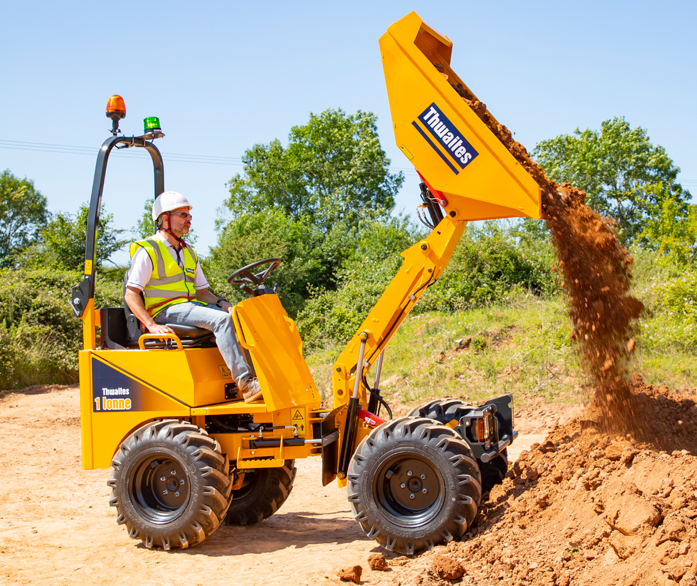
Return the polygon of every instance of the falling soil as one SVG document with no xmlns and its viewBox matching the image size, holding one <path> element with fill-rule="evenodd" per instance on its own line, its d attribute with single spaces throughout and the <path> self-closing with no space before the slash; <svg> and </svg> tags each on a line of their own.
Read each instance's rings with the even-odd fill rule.
<svg viewBox="0 0 697 586">
<path fill-rule="evenodd" d="M 651 410 L 655 415 L 641 438 L 625 435 L 609 435 L 588 412 L 562 426 L 556 427 L 542 444 L 535 444 L 512 465 L 503 483 L 491 490 L 463 541 L 439 547 L 392 570 L 379 584 L 433 586 L 446 584 L 445 569 L 463 567 L 462 585 L 542 585 L 637 586 L 647 584 L 697 586 L 697 397 L 693 392 L 670 392 L 664 387 L 646 386 L 636 376 L 625 387 L 637 409 Z M 447 564 L 446 557 L 457 563 Z"/>
<path fill-rule="evenodd" d="M 524 146 L 514 140 L 509 130 L 494 119 L 483 104 L 458 83 L 454 88 L 464 100 L 505 146 L 537 183 L 541 189 L 542 215 L 551 233 L 563 279 L 562 287 L 566 290 L 571 307 L 569 313 L 574 326 L 570 336 L 578 343 L 584 369 L 595 381 L 594 403 L 604 414 L 603 424 L 609 429 L 624 431 L 635 431 L 645 418 L 639 413 L 632 413 L 628 386 L 625 381 L 627 358 L 634 348 L 634 322 L 644 309 L 642 303 L 629 294 L 632 259 L 616 238 L 612 220 L 604 218 L 585 204 L 585 192 L 567 183 L 559 184 L 548 179 L 542 169 L 532 160 Z"/>
</svg>

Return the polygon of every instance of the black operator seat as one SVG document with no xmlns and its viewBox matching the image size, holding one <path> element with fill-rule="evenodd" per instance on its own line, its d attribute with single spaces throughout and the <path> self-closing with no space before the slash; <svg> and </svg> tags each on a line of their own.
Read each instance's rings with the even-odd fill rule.
<svg viewBox="0 0 697 586">
<path fill-rule="evenodd" d="M 100 309 L 101 327 L 101 347 L 111 349 L 138 348 L 139 337 L 147 331 L 130 309 L 125 299 L 126 283 L 128 279 L 128 270 L 124 276 L 123 292 L 124 298 L 123 307 L 111 308 L 104 308 Z M 192 326 L 168 323 L 164 325 L 172 329 L 180 339 L 184 348 L 200 348 L 216 346 L 214 333 L 209 330 Z M 176 347 L 172 340 L 165 340 L 149 339 L 144 341 L 144 347 L 149 348 L 157 348 Z"/>
</svg>

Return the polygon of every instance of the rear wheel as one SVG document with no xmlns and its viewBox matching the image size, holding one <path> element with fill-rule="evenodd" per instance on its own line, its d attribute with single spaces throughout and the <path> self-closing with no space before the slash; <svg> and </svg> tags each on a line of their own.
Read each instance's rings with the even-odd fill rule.
<svg viewBox="0 0 697 586">
<path fill-rule="evenodd" d="M 348 497 L 354 516 L 368 537 L 373 538 L 388 550 L 410 555 L 462 536 L 474 519 L 481 498 L 480 475 L 476 461 L 472 458 L 469 446 L 451 429 L 425 418 L 406 417 L 393 420 L 374 430 L 358 447 L 350 464 L 348 474 Z"/>
<path fill-rule="evenodd" d="M 433 400 L 412 410 L 408 415 L 426 417 L 435 420 L 443 424 L 448 424 L 454 420 L 458 420 L 474 407 L 459 400 L 447 399 Z M 479 466 L 482 478 L 482 493 L 488 492 L 495 486 L 502 483 L 507 472 L 508 466 L 507 449 L 504 449 L 499 455 L 486 464 L 479 461 Z"/>
<path fill-rule="evenodd" d="M 141 538 L 146 547 L 160 546 L 167 550 L 173 547 L 185 548 L 200 543 L 218 527 L 228 507 L 231 483 L 227 473 L 227 463 L 216 440 L 208 436 L 205 431 L 190 423 L 173 420 L 166 420 L 147 424 L 129 436 L 122 444 L 113 459 L 111 473 L 108 484 L 112 489 L 110 505 L 117 508 L 117 523 L 126 524 L 130 538 Z"/>
<path fill-rule="evenodd" d="M 271 516 L 278 510 L 287 499 L 293 487 L 296 471 L 294 460 L 286 460 L 281 468 L 261 468 L 251 472 L 246 472 L 240 488 L 232 491 L 231 502 L 224 521 L 225 525 L 249 525 L 258 523 Z"/>
</svg>

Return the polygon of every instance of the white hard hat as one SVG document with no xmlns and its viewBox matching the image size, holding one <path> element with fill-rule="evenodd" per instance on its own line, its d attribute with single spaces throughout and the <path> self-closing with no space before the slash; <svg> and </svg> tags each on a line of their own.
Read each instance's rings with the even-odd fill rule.
<svg viewBox="0 0 697 586">
<path fill-rule="evenodd" d="M 152 217 L 155 222 L 161 214 L 172 211 L 179 208 L 184 207 L 193 208 L 185 197 L 180 193 L 173 191 L 166 191 L 161 194 L 155 199 L 152 210 Z"/>
</svg>

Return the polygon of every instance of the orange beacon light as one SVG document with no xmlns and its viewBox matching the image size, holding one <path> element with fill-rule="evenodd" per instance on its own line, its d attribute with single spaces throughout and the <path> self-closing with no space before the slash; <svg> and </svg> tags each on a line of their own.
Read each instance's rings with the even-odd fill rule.
<svg viewBox="0 0 697 586">
<path fill-rule="evenodd" d="M 126 117 L 126 109 L 124 101 L 122 97 L 118 95 L 112 95 L 108 101 L 106 109 L 106 116 L 112 120 L 112 134 L 116 135 L 118 131 L 119 120 L 120 120 Z"/>
</svg>

